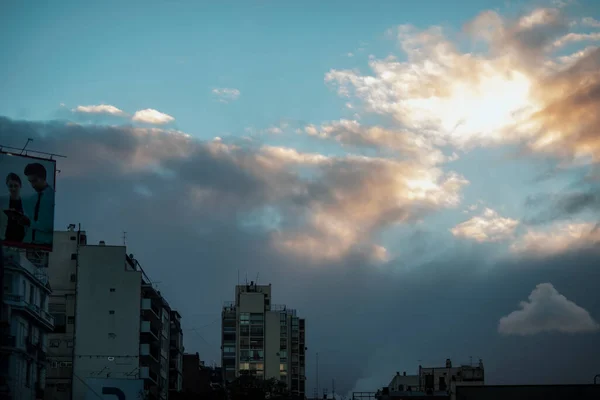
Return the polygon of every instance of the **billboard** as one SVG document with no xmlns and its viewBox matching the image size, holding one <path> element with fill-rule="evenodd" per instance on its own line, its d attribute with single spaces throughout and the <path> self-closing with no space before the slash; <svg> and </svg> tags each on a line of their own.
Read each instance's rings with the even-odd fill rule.
<svg viewBox="0 0 600 400">
<path fill-rule="evenodd" d="M 39 158 L 0 151 L 0 237 L 3 241 L 4 246 L 37 249 L 51 252 L 53 243 L 55 196 L 56 160 Z"/>
<path fill-rule="evenodd" d="M 144 387 L 143 380 L 139 379 L 132 379 L 88 378 L 84 380 L 87 388 L 85 400 L 97 400 L 101 399 L 110 400 L 140 400 L 144 399 Z"/>
</svg>

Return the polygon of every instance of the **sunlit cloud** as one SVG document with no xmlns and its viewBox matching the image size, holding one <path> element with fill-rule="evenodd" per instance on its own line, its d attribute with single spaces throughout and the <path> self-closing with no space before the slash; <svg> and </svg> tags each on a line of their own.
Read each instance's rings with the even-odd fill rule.
<svg viewBox="0 0 600 400">
<path fill-rule="evenodd" d="M 516 228 L 519 224 L 519 221 L 514 219 L 501 217 L 497 212 L 487 207 L 481 215 L 472 218 L 458 225 L 451 229 L 451 233 L 457 237 L 472 239 L 478 242 L 495 242 L 508 239 L 512 237 Z"/>
<path fill-rule="evenodd" d="M 78 106 L 71 111 L 78 113 L 93 114 L 106 114 L 116 116 L 123 116 L 127 115 L 125 112 L 114 106 L 105 104 L 98 105 Z M 60 106 L 65 106 L 62 102 Z"/>
<path fill-rule="evenodd" d="M 520 303 L 521 308 L 500 319 L 498 327 L 499 333 L 507 335 L 533 335 L 545 332 L 578 333 L 588 333 L 600 330 L 600 326 L 585 309 L 579 306 L 562 295 L 549 283 L 540 283 L 531 293 L 528 300 Z"/>
<path fill-rule="evenodd" d="M 584 248 L 588 248 L 600 242 L 600 230 L 596 224 L 592 223 L 581 223 L 559 222 L 544 228 L 530 229 L 521 237 L 516 240 L 511 247 L 512 252 L 534 256 L 546 256 L 563 253 L 570 250 L 575 250 Z"/>
<path fill-rule="evenodd" d="M 167 114 L 161 112 L 154 109 L 145 109 L 143 110 L 136 111 L 132 118 L 133 121 L 147 123 L 151 124 L 160 125 L 166 124 L 174 121 L 175 118 Z"/>
<path fill-rule="evenodd" d="M 600 109 L 600 49 L 589 44 L 600 39 L 600 32 L 574 32 L 561 8 L 537 9 L 515 21 L 504 18 L 494 11 L 483 12 L 464 27 L 474 40 L 483 42 L 487 50 L 475 53 L 464 53 L 437 27 L 421 30 L 403 24 L 396 31 L 399 43 L 407 58 L 404 62 L 392 56 L 384 59 L 372 58 L 369 63 L 371 74 L 362 74 L 354 70 L 332 70 L 324 76 L 326 82 L 336 87 L 340 96 L 359 99 L 367 112 L 393 117 L 401 128 L 429 138 L 436 145 L 447 144 L 465 149 L 510 143 L 523 144 L 533 152 L 550 154 L 568 160 L 600 161 L 600 116 L 595 110 Z M 556 49 L 567 45 L 586 45 L 570 54 L 556 54 Z M 596 20 L 586 19 L 585 25 L 594 29 Z"/>
</svg>

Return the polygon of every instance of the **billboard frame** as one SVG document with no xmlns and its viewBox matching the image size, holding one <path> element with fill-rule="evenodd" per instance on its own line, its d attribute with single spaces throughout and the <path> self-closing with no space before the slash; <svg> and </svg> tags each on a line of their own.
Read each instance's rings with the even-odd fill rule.
<svg viewBox="0 0 600 400">
<path fill-rule="evenodd" d="M 32 139 L 28 139 L 27 142 L 23 148 L 17 148 L 0 144 L 0 155 L 4 154 L 7 155 L 27 158 L 54 163 L 54 191 L 56 194 L 57 174 L 61 172 L 56 167 L 56 161 L 55 157 L 60 158 L 66 158 L 66 156 L 58 154 L 32 150 L 28 150 L 27 146 Z M 17 246 L 10 242 L 6 243 L 4 240 L 0 240 L 0 246 L 10 248 L 30 250 L 35 252 L 48 253 L 52 251 L 52 246 L 50 247 L 27 243 L 20 244 Z M 37 155 L 28 154 L 33 153 Z"/>
</svg>

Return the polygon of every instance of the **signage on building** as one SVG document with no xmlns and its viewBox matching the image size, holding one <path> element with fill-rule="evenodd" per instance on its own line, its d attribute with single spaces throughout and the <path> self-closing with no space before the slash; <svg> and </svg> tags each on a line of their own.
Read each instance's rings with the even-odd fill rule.
<svg viewBox="0 0 600 400">
<path fill-rule="evenodd" d="M 144 399 L 143 380 L 139 379 L 119 379 L 87 378 L 85 381 L 87 387 L 87 391 L 85 400 L 140 400 Z"/>
<path fill-rule="evenodd" d="M 53 243 L 55 196 L 56 164 L 55 160 L 44 158 L 40 158 L 0 151 L 0 177 L 2 181 L 0 187 L 0 237 L 4 246 L 35 249 L 51 252 Z"/>
</svg>

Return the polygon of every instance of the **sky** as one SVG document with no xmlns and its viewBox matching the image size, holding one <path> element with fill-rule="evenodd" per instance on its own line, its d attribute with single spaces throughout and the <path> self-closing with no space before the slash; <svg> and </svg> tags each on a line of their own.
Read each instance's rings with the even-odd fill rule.
<svg viewBox="0 0 600 400">
<path fill-rule="evenodd" d="M 220 312 L 223 302 L 232 300 L 238 278 L 273 284 L 273 302 L 289 304 L 307 319 L 307 394 L 313 394 L 317 351 L 321 389 L 335 379 L 336 392 L 373 391 L 389 382 L 397 370 L 415 374 L 419 366 L 443 365 L 447 357 L 457 364 L 484 360 L 487 384 L 590 383 L 600 370 L 599 222 L 600 200 L 600 8 L 596 1 L 428 1 L 153 1 L 101 2 L 57 1 L 43 6 L 8 0 L 0 5 L 0 141 L 1 145 L 20 147 L 31 137 L 30 149 L 66 155 L 58 161 L 56 229 L 80 222 L 91 240 L 120 245 L 126 230 L 127 246 L 169 301 L 183 316 L 185 348 L 210 363 L 220 361 Z"/>
</svg>

